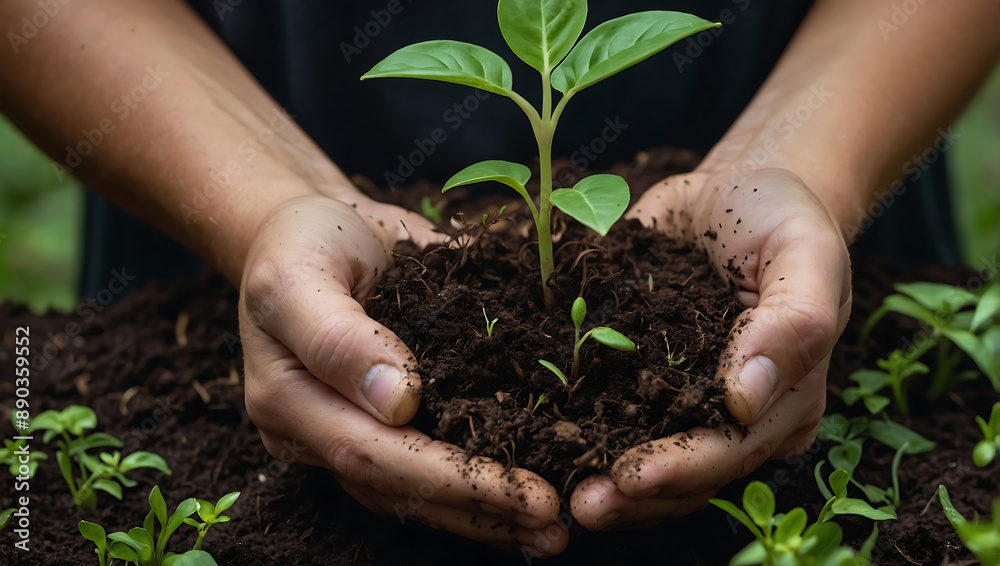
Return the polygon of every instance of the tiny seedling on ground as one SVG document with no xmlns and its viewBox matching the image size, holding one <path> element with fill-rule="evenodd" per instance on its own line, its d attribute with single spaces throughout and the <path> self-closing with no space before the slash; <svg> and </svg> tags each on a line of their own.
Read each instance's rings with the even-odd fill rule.
<svg viewBox="0 0 1000 566">
<path fill-rule="evenodd" d="M 497 318 L 490 319 L 487 314 L 484 306 L 482 310 L 486 322 L 486 326 L 488 337 L 492 337 L 493 331 L 495 325 L 499 319 Z"/>
<path fill-rule="evenodd" d="M 988 421 L 977 415 L 975 419 L 983 434 L 984 438 L 975 445 L 973 453 L 973 460 L 976 465 L 980 467 L 985 467 L 994 461 L 996 457 L 998 449 L 1000 449 L 1000 401 L 993 405 Z"/>
<path fill-rule="evenodd" d="M 158 486 L 154 486 L 149 495 L 150 510 L 144 519 L 142 527 L 133 528 L 126 532 L 106 533 L 105 529 L 96 523 L 85 521 L 79 522 L 79 530 L 86 539 L 94 543 L 100 566 L 111 566 L 115 559 L 140 566 L 218 566 L 210 554 L 199 548 L 210 525 L 228 521 L 229 517 L 221 514 L 238 499 L 240 492 L 234 492 L 224 496 L 216 503 L 190 498 L 180 502 L 171 515 L 167 516 L 167 507 Z M 166 551 L 170 538 L 182 524 L 189 524 L 199 531 L 193 548 L 181 554 Z M 190 518 L 196 512 L 202 523 Z"/>
<path fill-rule="evenodd" d="M 78 510 L 95 509 L 97 504 L 96 490 L 102 490 L 120 500 L 122 496 L 122 487 L 134 487 L 138 482 L 128 478 L 126 474 L 137 468 L 152 468 L 169 475 L 171 471 L 162 457 L 150 452 L 138 451 L 122 458 L 119 452 L 101 452 L 97 459 L 88 454 L 88 450 L 99 448 L 121 448 L 122 442 L 109 434 L 97 432 L 85 435 L 85 430 L 95 428 L 97 424 L 97 416 L 91 408 L 77 405 L 72 405 L 61 411 L 45 411 L 32 419 L 29 431 L 44 430 L 43 442 L 48 442 L 55 437 L 60 437 L 56 458 L 59 469 L 69 489 Z"/>
<path fill-rule="evenodd" d="M 946 487 L 942 483 L 938 490 L 939 500 L 949 521 L 964 545 L 979 558 L 983 566 L 1000 566 L 1000 498 L 995 499 L 992 504 L 992 521 L 967 521 L 956 509 L 952 503 Z"/>
<path fill-rule="evenodd" d="M 428 196 L 422 197 L 420 203 L 422 217 L 423 216 L 435 224 L 441 224 L 443 220 L 442 210 L 444 206 L 444 202 L 442 201 L 435 205 Z"/>
<path fill-rule="evenodd" d="M 33 478 L 41 461 L 45 460 L 49 457 L 40 451 L 36 450 L 30 450 L 30 459 L 25 463 L 21 461 L 23 455 L 29 453 L 27 441 L 22 439 L 16 440 L 4 439 L 4 447 L 0 449 L 0 465 L 7 465 L 11 476 L 25 478 L 29 479 Z"/>
<path fill-rule="evenodd" d="M 581 345 L 591 336 L 598 342 L 609 347 L 623 351 L 635 351 L 636 345 L 631 340 L 615 330 L 602 326 L 593 328 L 581 337 L 581 328 L 587 313 L 587 306 L 583 297 L 577 297 L 571 308 L 571 318 L 575 328 L 572 370 L 571 374 L 574 381 L 579 377 L 579 357 Z M 557 366 L 546 360 L 539 360 L 539 363 L 557 376 L 567 390 L 571 391 L 576 386 L 571 386 L 570 380 Z"/>
<path fill-rule="evenodd" d="M 494 180 L 512 188 L 526 201 L 537 231 L 541 281 L 546 309 L 552 309 L 554 300 L 549 278 L 554 269 L 552 227 L 552 208 L 556 207 L 603 236 L 625 211 L 631 191 L 620 176 L 602 174 L 586 177 L 571 188 L 553 188 L 552 145 L 557 123 L 569 100 L 580 91 L 646 59 L 685 37 L 720 25 L 681 12 L 651 11 L 631 14 L 600 24 L 580 40 L 587 16 L 587 0 L 558 0 L 543 2 L 528 0 L 499 0 L 497 14 L 501 34 L 515 55 L 539 72 L 542 86 L 540 110 L 513 89 L 512 72 L 507 62 L 495 53 L 473 44 L 448 40 L 434 40 L 403 47 L 379 63 L 360 78 L 421 78 L 466 85 L 512 99 L 528 116 L 539 150 L 539 189 L 537 206 L 526 187 L 532 173 L 525 165 L 499 160 L 484 161 L 465 168 L 445 183 L 442 192 L 458 186 Z M 553 89 L 563 94 L 557 101 L 553 101 Z"/>
<path fill-rule="evenodd" d="M 9 520 L 12 515 L 16 510 L 15 508 L 11 508 L 0 511 L 0 530 L 5 529 L 9 522 Z"/>
<path fill-rule="evenodd" d="M 877 525 L 858 553 L 847 547 L 840 547 L 844 531 L 839 525 L 830 521 L 832 512 L 820 517 L 816 523 L 807 526 L 808 518 L 805 510 L 799 506 L 786 513 L 775 514 L 775 498 L 770 488 L 761 481 L 753 481 L 744 489 L 742 510 L 729 501 L 711 498 L 710 503 L 728 513 L 754 534 L 755 540 L 738 552 L 730 561 L 730 566 L 779 565 L 867 566 L 878 535 Z M 843 514 L 862 514 L 848 508 Z M 847 488 L 845 478 L 843 490 Z"/>
</svg>

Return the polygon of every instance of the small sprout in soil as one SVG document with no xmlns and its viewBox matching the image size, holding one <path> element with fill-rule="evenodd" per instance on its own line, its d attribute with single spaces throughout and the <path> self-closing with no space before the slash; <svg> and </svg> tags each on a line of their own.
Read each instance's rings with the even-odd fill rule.
<svg viewBox="0 0 1000 566">
<path fill-rule="evenodd" d="M 9 520 L 12 515 L 16 510 L 15 508 L 9 508 L 0 512 L 0 530 L 5 529 L 9 522 Z"/>
<path fill-rule="evenodd" d="M 942 484 L 938 489 L 938 496 L 946 516 L 966 548 L 976 555 L 984 566 L 1000 566 L 1000 498 L 995 499 L 992 504 L 992 521 L 967 521 L 956 509 L 952 503 L 946 487 Z"/>
<path fill-rule="evenodd" d="M 168 518 L 166 504 L 158 486 L 154 486 L 149 495 L 150 510 L 144 519 L 142 527 L 135 527 L 126 532 L 118 532 L 108 535 L 102 526 L 86 521 L 79 522 L 79 530 L 84 537 L 94 543 L 100 566 L 111 566 L 115 558 L 141 566 L 217 566 L 216 562 L 209 553 L 199 549 L 205 533 L 210 525 L 228 521 L 229 517 L 220 514 L 236 501 L 240 494 L 236 492 L 225 495 L 214 505 L 206 501 L 190 498 L 182 501 Z M 181 554 L 166 551 L 169 539 L 180 526 L 185 523 L 198 528 L 198 537 L 193 548 Z M 199 523 L 189 517 L 196 513 L 205 523 Z M 155 533 L 157 521 L 159 525 L 159 534 Z"/>
<path fill-rule="evenodd" d="M 582 324 L 586 316 L 587 308 L 585 300 L 581 297 L 577 297 L 571 308 L 571 316 L 575 329 L 575 339 L 572 372 L 574 380 L 579 376 L 579 355 L 580 347 L 587 338 L 592 336 L 597 342 L 618 350 L 631 352 L 635 350 L 636 346 L 632 341 L 620 333 L 608 327 L 597 327 L 589 331 L 581 337 L 580 333 Z"/>
<path fill-rule="evenodd" d="M 997 350 L 1000 339 L 1000 279 L 995 279 L 977 293 L 958 287 L 935 283 L 919 282 L 894 285 L 898 293 L 887 296 L 880 307 L 867 320 L 862 331 L 862 341 L 866 338 L 876 323 L 890 311 L 919 320 L 926 330 L 914 344 L 898 355 L 898 373 L 931 351 L 935 350 L 934 374 L 926 395 L 931 399 L 941 398 L 961 380 L 976 377 L 975 372 L 957 372 L 963 353 L 973 360 L 980 371 L 989 378 L 995 390 L 1000 392 L 1000 357 Z M 891 383 L 900 411 L 907 415 L 905 399 L 901 402 L 902 392 L 896 390 L 896 384 Z"/>
<path fill-rule="evenodd" d="M 423 196 L 420 202 L 421 214 L 423 216 L 435 224 L 441 224 L 443 221 L 442 211 L 444 206 L 444 201 L 439 202 L 438 204 L 432 204 L 431 199 L 427 196 Z"/>
<path fill-rule="evenodd" d="M 570 384 L 569 380 L 561 370 L 553 364 L 547 360 L 539 359 L 539 364 L 551 371 L 562 383 L 568 392 L 570 389 Z"/>
<path fill-rule="evenodd" d="M 171 471 L 162 457 L 150 452 L 138 451 L 123 458 L 118 451 L 100 453 L 97 459 L 86 452 L 96 448 L 119 448 L 124 444 L 113 436 L 103 433 L 84 434 L 84 430 L 96 427 L 97 418 L 92 408 L 76 405 L 72 405 L 61 411 L 45 411 L 32 419 L 29 431 L 44 430 L 43 442 L 47 442 L 60 435 L 59 451 L 56 455 L 57 463 L 78 510 L 95 509 L 97 504 L 96 490 L 102 490 L 121 500 L 123 487 L 133 487 L 138 484 L 124 475 L 133 470 L 144 467 L 152 468 L 169 475 Z"/>
<path fill-rule="evenodd" d="M 529 411 L 529 414 L 533 416 L 540 406 L 548 402 L 547 394 L 543 393 L 539 395 L 537 401 L 533 405 Z M 530 398 L 529 401 L 530 404 Z"/>
<path fill-rule="evenodd" d="M 902 457 L 907 451 L 909 443 L 905 442 L 896 452 L 891 464 L 890 471 L 892 486 L 884 489 L 871 484 L 861 484 L 853 477 L 853 471 L 860 461 L 860 454 L 845 458 L 831 449 L 831 464 L 835 468 L 844 470 L 848 474 L 850 483 L 861 489 L 870 503 L 883 505 L 878 510 L 894 514 L 900 503 L 901 499 L 898 476 L 898 470 Z M 814 469 L 814 473 L 817 485 L 821 493 L 828 499 L 832 496 L 821 477 L 821 471 L 824 461 L 820 461 Z M 835 453 L 838 457 L 834 458 Z"/>
<path fill-rule="evenodd" d="M 997 452 L 1000 447 L 1000 401 L 993 405 L 988 422 L 978 415 L 975 418 L 984 436 L 983 440 L 981 440 L 975 445 L 973 453 L 973 460 L 976 465 L 980 467 L 985 467 L 995 460 Z"/>
<path fill-rule="evenodd" d="M 775 498 L 770 488 L 761 481 L 753 481 L 745 488 L 743 496 L 743 511 L 730 502 L 713 498 L 709 502 L 731 515 L 753 533 L 755 540 L 738 552 L 730 561 L 730 566 L 769 565 L 846 565 L 867 566 L 878 535 L 877 525 L 856 554 L 850 547 L 841 547 L 843 532 L 839 525 L 828 520 L 833 516 L 822 517 L 814 524 L 807 526 L 808 519 L 805 510 L 799 506 L 786 513 L 775 514 Z"/>
<path fill-rule="evenodd" d="M 47 459 L 47 455 L 37 450 L 30 450 L 30 460 L 26 463 L 21 462 L 21 457 L 29 453 L 27 441 L 22 439 L 16 440 L 4 439 L 4 446 L 0 451 L 0 465 L 4 465 L 8 466 L 9 472 L 12 476 L 30 479 L 34 476 L 41 461 Z"/>
<path fill-rule="evenodd" d="M 883 419 L 870 419 L 866 417 L 855 417 L 849 420 L 841 413 L 822 417 L 817 439 L 834 443 L 827 453 L 832 467 L 845 469 L 851 475 L 860 460 L 863 444 L 869 437 L 896 450 L 902 450 L 907 454 L 917 454 L 931 451 L 936 444 L 905 426 L 890 420 L 883 413 Z"/>
<path fill-rule="evenodd" d="M 875 520 L 897 519 L 895 510 L 891 505 L 877 509 L 873 508 L 869 503 L 861 499 L 847 497 L 847 487 L 851 478 L 847 471 L 842 469 L 835 470 L 829 477 L 829 489 L 819 477 L 819 470 L 825 462 L 820 460 L 814 470 L 817 476 L 817 484 L 827 501 L 819 513 L 818 522 L 830 521 L 835 515 L 859 515 Z"/>
<path fill-rule="evenodd" d="M 539 184 L 538 205 L 525 188 L 532 174 L 527 166 L 506 161 L 492 160 L 471 165 L 453 176 L 443 187 L 442 192 L 458 186 L 488 181 L 496 181 L 511 187 L 526 201 L 537 231 L 541 281 L 546 309 L 552 309 L 554 300 L 549 278 L 553 271 L 552 208 L 557 208 L 603 236 L 621 216 L 629 203 L 629 187 L 621 177 L 604 174 L 593 175 L 580 180 L 574 187 L 553 189 L 552 144 L 557 123 L 568 101 L 578 92 L 646 59 L 685 37 L 720 25 L 681 12 L 651 11 L 631 14 L 600 24 L 580 40 L 587 16 L 587 0 L 563 0 L 542 4 L 525 0 L 500 0 L 496 10 L 501 34 L 514 54 L 540 73 L 542 89 L 540 110 L 514 90 L 510 66 L 498 55 L 477 45 L 449 40 L 433 40 L 406 46 L 393 53 L 363 75 L 362 79 L 391 77 L 428 79 L 465 85 L 512 99 L 527 115 L 539 149 Z M 553 89 L 563 94 L 553 105 Z"/>
<path fill-rule="evenodd" d="M 488 337 L 492 338 L 493 330 L 495 325 L 499 319 L 497 318 L 490 320 L 486 312 L 485 307 L 483 307 L 482 311 L 486 322 L 486 326 Z"/>
</svg>

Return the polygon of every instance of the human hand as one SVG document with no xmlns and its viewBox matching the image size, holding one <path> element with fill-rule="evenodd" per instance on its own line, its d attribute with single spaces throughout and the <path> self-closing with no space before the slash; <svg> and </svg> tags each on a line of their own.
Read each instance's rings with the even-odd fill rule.
<svg viewBox="0 0 1000 566">
<path fill-rule="evenodd" d="M 351 206 L 327 197 L 307 196 L 290 201 L 271 214 L 255 238 L 249 252 L 240 291 L 240 324 L 245 360 L 247 410 L 269 452 L 279 460 L 327 467 L 350 495 L 371 510 L 415 520 L 493 545 L 540 555 L 559 553 L 566 544 L 567 532 L 555 526 L 560 505 L 554 488 L 533 473 L 517 469 L 508 471 L 499 463 L 482 458 L 469 458 L 457 447 L 433 440 L 406 424 L 418 410 L 420 385 L 413 356 L 393 333 L 367 316 L 361 304 L 388 264 L 387 248 L 405 234 L 425 243 L 434 237 L 427 222 L 398 208 L 361 199 Z"/>
<path fill-rule="evenodd" d="M 609 476 L 594 475 L 580 483 L 570 499 L 574 517 L 590 530 L 647 526 L 666 518 L 684 515 L 704 506 L 720 487 L 753 471 L 767 459 L 797 457 L 812 445 L 825 407 L 825 381 L 832 348 L 847 322 L 851 304 L 849 259 L 842 234 L 819 199 L 791 172 L 780 169 L 756 170 L 735 187 L 722 181 L 724 176 L 698 172 L 672 177 L 650 188 L 629 213 L 646 224 L 660 227 L 675 237 L 698 240 L 722 275 L 735 281 L 740 300 L 748 307 L 738 318 L 746 324 L 734 332 L 716 374 L 727 382 L 726 406 L 747 431 L 701 428 L 660 439 L 625 452 L 615 463 Z"/>
</svg>

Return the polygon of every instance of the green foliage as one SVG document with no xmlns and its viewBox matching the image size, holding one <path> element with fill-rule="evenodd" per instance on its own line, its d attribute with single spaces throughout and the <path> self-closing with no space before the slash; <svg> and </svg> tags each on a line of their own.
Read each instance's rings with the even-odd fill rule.
<svg viewBox="0 0 1000 566">
<path fill-rule="evenodd" d="M 979 558 L 984 566 L 1000 566 L 1000 497 L 994 500 L 992 506 L 992 521 L 967 521 L 955 508 L 951 501 L 946 487 L 942 483 L 938 490 L 939 499 L 946 516 L 964 545 Z"/>
<path fill-rule="evenodd" d="M 492 322 L 486 313 L 485 306 L 482 310 L 486 322 L 486 326 L 488 334 L 488 337 L 492 337 L 493 331 L 495 325 L 499 319 L 493 317 Z"/>
<path fill-rule="evenodd" d="M 0 115 L 0 189 L 0 302 L 9 301 L 27 304 L 36 314 L 51 308 L 68 311 L 74 308 L 78 301 L 76 282 L 80 261 L 83 200 L 83 189 L 72 177 L 55 175 L 52 162 Z"/>
<path fill-rule="evenodd" d="M 1000 401 L 993 405 L 988 422 L 978 415 L 975 418 L 983 434 L 984 438 L 977 443 L 974 448 L 973 457 L 974 462 L 977 466 L 984 467 L 993 462 L 1000 447 Z"/>
<path fill-rule="evenodd" d="M 5 510 L 0 511 L 0 530 L 3 530 L 9 524 L 9 520 L 12 515 L 16 510 L 15 508 L 10 508 Z"/>
<path fill-rule="evenodd" d="M 858 501 L 841 498 L 838 506 L 842 512 L 836 513 L 827 510 L 833 506 L 832 500 L 823 508 L 828 514 L 819 518 L 816 523 L 807 526 L 808 518 L 804 509 L 798 506 L 787 513 L 775 514 L 775 501 L 773 493 L 767 485 L 755 480 L 746 486 L 743 496 L 743 510 L 725 500 L 711 499 L 710 503 L 731 515 L 753 533 L 755 540 L 745 547 L 730 560 L 730 566 L 770 565 L 833 566 L 867 566 L 878 534 L 877 525 L 857 554 L 850 547 L 840 547 L 843 534 L 841 526 L 829 521 L 835 514 L 860 514 L 878 519 L 886 518 L 874 510 L 843 501 Z M 846 479 L 836 473 L 831 476 L 831 482 L 846 491 Z"/>
<path fill-rule="evenodd" d="M 443 220 L 442 210 L 444 205 L 443 201 L 437 204 L 433 204 L 429 196 L 423 196 L 420 201 L 421 215 L 436 224 L 441 224 Z"/>
<path fill-rule="evenodd" d="M 636 347 L 632 341 L 620 333 L 608 327 L 595 327 L 581 337 L 581 327 L 586 317 L 587 309 L 586 303 L 583 297 L 577 297 L 571 308 L 571 319 L 575 328 L 574 349 L 572 371 L 572 377 L 575 381 L 579 375 L 579 355 L 581 346 L 588 338 L 593 337 L 595 341 L 612 348 L 623 351 L 634 351 Z M 561 370 L 549 361 L 539 360 L 540 364 L 557 376 L 570 393 L 575 387 Z"/>
<path fill-rule="evenodd" d="M 24 453 L 27 442 L 26 440 L 16 440 L 4 439 L 4 446 L 0 451 L 0 465 L 8 465 L 10 475 L 17 477 L 21 475 L 20 468 L 22 465 L 19 459 L 19 454 Z M 28 473 L 26 477 L 29 479 L 34 476 L 41 461 L 45 460 L 49 457 L 40 451 L 32 450 L 30 454 L 30 459 L 27 464 L 22 464 L 28 466 Z"/>
<path fill-rule="evenodd" d="M 124 475 L 138 468 L 152 468 L 169 475 L 171 471 L 162 457 L 149 452 L 137 451 L 123 458 L 118 451 L 100 453 L 97 459 L 88 454 L 89 450 L 100 448 L 121 448 L 121 441 L 105 433 L 85 434 L 85 430 L 96 428 L 98 418 L 91 408 L 72 404 L 61 411 L 45 411 L 32 419 L 29 431 L 44 430 L 43 442 L 48 442 L 53 438 L 60 437 L 56 459 L 61 473 L 69 489 L 78 510 L 95 509 L 97 504 L 96 490 L 104 491 L 121 500 L 123 487 L 134 487 L 138 483 Z"/>
<path fill-rule="evenodd" d="M 538 236 L 541 279 L 546 306 L 552 308 L 553 300 L 548 281 L 554 267 L 552 251 L 551 218 L 553 206 L 604 236 L 623 213 L 629 202 L 630 192 L 624 180 L 613 175 L 596 175 L 585 178 L 572 187 L 553 190 L 551 167 L 552 142 L 559 117 L 569 100 L 579 91 L 636 64 L 684 38 L 707 29 L 719 26 L 691 15 L 665 11 L 652 11 L 628 15 L 601 24 L 581 39 L 587 12 L 587 0 L 500 0 L 496 9 L 500 31 L 511 51 L 540 74 L 542 89 L 541 109 L 537 109 L 522 96 L 514 91 L 511 67 L 498 55 L 477 45 L 449 40 L 427 41 L 398 49 L 363 75 L 361 79 L 393 77 L 430 79 L 470 86 L 510 98 L 526 113 L 539 147 L 540 176 L 537 206 L 525 186 L 530 178 L 530 170 L 526 166 L 499 160 L 489 160 L 466 167 L 445 183 L 442 192 L 457 186 L 488 181 L 500 182 L 512 188 L 525 200 L 533 218 Z M 553 89 L 563 94 L 553 109 Z"/>
<path fill-rule="evenodd" d="M 927 337 L 918 341 L 905 351 L 894 351 L 887 360 L 880 360 L 879 365 L 886 371 L 884 376 L 876 372 L 867 372 L 851 376 L 860 386 L 845 393 L 845 400 L 864 398 L 867 407 L 872 402 L 876 407 L 882 402 L 874 395 L 885 385 L 891 385 L 899 410 L 907 415 L 908 411 L 902 383 L 907 377 L 928 371 L 928 367 L 916 361 L 935 348 L 936 360 L 932 382 L 928 391 L 929 398 L 938 398 L 949 390 L 962 375 L 956 371 L 962 352 L 973 360 L 981 372 L 989 378 L 995 390 L 1000 391 L 1000 280 L 996 278 L 976 293 L 957 287 L 937 283 L 919 282 L 895 285 L 896 294 L 889 295 L 865 323 L 861 336 L 867 336 L 876 323 L 890 311 L 918 319 L 926 329 Z"/>
<path fill-rule="evenodd" d="M 133 528 L 125 532 L 118 532 L 107 535 L 104 528 L 97 524 L 86 521 L 79 522 L 79 529 L 84 538 L 94 543 L 100 566 L 110 566 L 115 559 L 142 566 L 216 566 L 216 561 L 206 552 L 199 549 L 209 526 L 229 521 L 230 517 L 222 515 L 239 498 L 240 492 L 232 492 L 222 497 L 216 503 L 190 498 L 180 502 L 171 515 L 167 516 L 167 506 L 158 486 L 153 486 L 148 498 L 150 509 L 143 522 L 143 526 Z M 170 538 L 183 523 L 197 528 L 198 536 L 192 549 L 181 554 L 166 551 Z M 191 518 L 196 513 L 201 522 Z"/>
</svg>

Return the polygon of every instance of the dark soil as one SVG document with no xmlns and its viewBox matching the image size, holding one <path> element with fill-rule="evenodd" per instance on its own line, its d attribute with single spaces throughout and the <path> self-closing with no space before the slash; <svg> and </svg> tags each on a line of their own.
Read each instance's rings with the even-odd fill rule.
<svg viewBox="0 0 1000 566">
<path fill-rule="evenodd" d="M 616 266 L 599 249 L 576 259 L 596 243 L 574 244 L 560 252 L 559 307 L 551 315 L 540 312 L 532 254 L 501 232 L 488 232 L 446 286 L 431 279 L 431 269 L 449 270 L 460 261 L 462 249 L 426 253 L 401 248 L 400 281 L 390 283 L 368 309 L 389 315 L 407 297 L 421 305 L 393 327 L 420 357 L 428 408 L 418 416 L 419 425 L 463 446 L 522 468 L 534 460 L 558 488 L 604 467 L 628 446 L 688 427 L 699 419 L 725 418 L 711 375 L 734 308 L 726 288 L 690 249 L 642 230 L 626 232 L 623 226 L 599 245 L 618 239 L 639 254 Z M 171 507 L 187 496 L 212 499 L 235 489 L 244 493 L 232 511 L 233 521 L 211 529 L 204 545 L 222 565 L 287 564 L 344 564 L 517 563 L 521 558 L 393 517 L 374 516 L 344 494 L 326 471 L 279 462 L 266 453 L 244 408 L 235 293 L 219 277 L 144 288 L 89 318 L 76 313 L 36 316 L 14 305 L 0 305 L 0 397 L 6 413 L 12 408 L 14 328 L 30 326 L 33 356 L 30 403 L 33 414 L 77 403 L 92 406 L 99 415 L 98 429 L 124 439 L 126 452 L 143 449 L 161 453 L 173 469 L 171 477 L 145 472 L 120 503 L 102 493 L 98 512 L 75 513 L 52 457 L 30 483 L 30 554 L 15 549 L 12 530 L 0 532 L 0 564 L 95 564 L 93 553 L 75 527 L 80 518 L 98 522 L 113 532 L 141 524 L 149 488 L 158 483 Z M 912 428 L 939 444 L 933 452 L 907 457 L 900 470 L 903 499 L 899 520 L 882 522 L 876 564 L 972 564 L 932 497 L 939 483 L 947 484 L 954 503 L 966 516 L 987 515 L 999 489 L 997 468 L 979 469 L 970 460 L 978 433 L 972 415 L 985 415 L 997 395 L 983 378 L 930 405 L 914 399 Z M 570 548 L 551 564 L 603 564 L 669 560 L 678 564 L 723 564 L 750 539 L 745 530 L 711 509 L 643 531 L 627 533 L 574 533 Z M 918 329 L 903 319 L 885 319 L 867 343 L 858 344 L 859 325 L 897 281 L 917 279 L 964 283 L 971 274 L 956 269 L 914 273 L 879 259 L 855 259 L 855 313 L 830 366 L 830 411 L 845 411 L 834 394 L 846 385 L 848 372 L 873 363 Z M 571 353 L 569 302 L 584 288 L 591 309 L 584 330 L 601 323 L 622 331 L 640 345 L 636 354 L 624 354 L 589 341 L 583 348 L 582 384 L 570 395 L 536 361 L 540 356 L 566 369 Z M 769 463 L 749 477 L 773 484 L 781 511 L 804 504 L 813 519 L 822 503 L 811 470 L 826 452 L 819 444 L 799 459 Z M 870 441 L 858 473 L 865 482 L 887 486 L 891 451 Z M 857 546 L 871 530 L 870 521 L 843 520 L 847 541 Z M 638 171 L 652 182 L 673 171 L 647 167 L 660 153 L 619 169 Z M 0 508 L 14 506 L 13 479 L 5 476 Z M 710 298 L 693 298 L 687 290 L 697 281 L 713 290 Z M 430 359 L 431 332 L 432 328 L 447 351 Z M 524 409 L 542 392 L 552 399 L 531 415 Z M 506 262 L 486 258 L 487 250 L 514 251 L 514 259 Z M 458 359 L 475 361 L 462 380 L 452 366 Z M 721 497 L 737 500 L 745 481 L 724 488 Z M 659 346 L 665 338 L 680 363 L 671 366 Z M 473 284 L 467 275 L 478 264 L 488 268 L 483 280 Z M 490 318 L 499 317 L 492 339 L 486 335 L 483 305 Z M 195 539 L 186 526 L 179 531 L 178 550 Z M 499 281 L 520 281 L 511 292 L 499 292 Z M 5 415 L 0 433 L 7 439 L 14 434 Z M 31 450 L 53 453 L 54 447 L 35 442 Z M 555 425 L 560 414 L 578 426 Z M 608 377 L 597 378 L 601 368 L 613 368 Z M 679 408 L 705 407 L 683 416 Z M 455 328 L 445 330 L 441 321 L 451 319 Z M 637 361 L 647 372 L 626 368 Z M 682 267 L 664 266 L 679 257 Z M 587 240 L 581 233 L 563 239 Z"/>
</svg>

